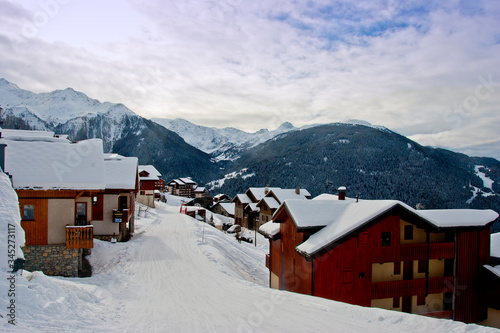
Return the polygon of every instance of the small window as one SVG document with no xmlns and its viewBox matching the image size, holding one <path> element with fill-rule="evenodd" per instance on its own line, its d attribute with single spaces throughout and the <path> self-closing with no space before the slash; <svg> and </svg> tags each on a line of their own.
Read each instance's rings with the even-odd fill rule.
<svg viewBox="0 0 500 333">
<path fill-rule="evenodd" d="M 394 263 L 394 275 L 400 275 L 401 273 L 401 261 L 400 263 L 399 261 Z"/>
<path fill-rule="evenodd" d="M 404 240 L 413 240 L 413 225 L 405 225 L 404 230 Z"/>
<path fill-rule="evenodd" d="M 393 300 L 393 308 L 399 308 L 400 306 L 400 297 L 394 297 Z"/>
<path fill-rule="evenodd" d="M 381 235 L 381 246 L 391 246 L 391 232 L 382 232 Z"/>
<path fill-rule="evenodd" d="M 23 220 L 34 220 L 34 205 L 24 205 L 23 208 Z"/>
<path fill-rule="evenodd" d="M 364 279 L 364 272 L 360 272 L 359 274 L 359 278 L 362 279 Z"/>
<path fill-rule="evenodd" d="M 145 191 L 140 191 L 140 195 L 145 195 Z"/>
</svg>

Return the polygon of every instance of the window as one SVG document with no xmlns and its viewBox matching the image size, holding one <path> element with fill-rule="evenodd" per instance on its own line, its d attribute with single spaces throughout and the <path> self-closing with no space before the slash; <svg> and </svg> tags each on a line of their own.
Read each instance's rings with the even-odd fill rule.
<svg viewBox="0 0 500 333">
<path fill-rule="evenodd" d="M 145 195 L 145 191 L 140 191 L 140 195 Z"/>
<path fill-rule="evenodd" d="M 78 202 L 77 201 L 75 209 L 76 211 L 75 221 L 75 225 L 79 226 L 86 225 L 87 221 L 87 205 L 86 203 Z"/>
<path fill-rule="evenodd" d="M 393 308 L 399 308 L 400 306 L 400 297 L 394 297 L 393 300 Z"/>
<path fill-rule="evenodd" d="M 419 260 L 418 263 L 418 273 L 425 273 L 427 269 L 427 261 L 425 260 Z"/>
<path fill-rule="evenodd" d="M 401 262 L 399 261 L 394 263 L 394 275 L 398 275 L 401 274 Z"/>
<path fill-rule="evenodd" d="M 404 240 L 413 240 L 413 225 L 405 225 L 404 230 Z"/>
<path fill-rule="evenodd" d="M 364 272 L 360 272 L 359 274 L 359 278 L 362 279 L 364 279 Z"/>
<path fill-rule="evenodd" d="M 382 232 L 381 235 L 381 246 L 391 246 L 391 232 Z"/>
<path fill-rule="evenodd" d="M 24 205 L 23 208 L 23 220 L 34 220 L 34 205 Z"/>
</svg>

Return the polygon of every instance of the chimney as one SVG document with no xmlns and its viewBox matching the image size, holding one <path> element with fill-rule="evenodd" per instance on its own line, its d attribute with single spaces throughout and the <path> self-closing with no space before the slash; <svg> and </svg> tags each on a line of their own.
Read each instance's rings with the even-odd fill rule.
<svg viewBox="0 0 500 333">
<path fill-rule="evenodd" d="M 299 195 L 300 193 L 300 189 L 298 188 L 295 189 L 295 194 Z"/>
<path fill-rule="evenodd" d="M 344 186 L 342 186 L 338 188 L 338 200 L 345 200 L 346 191 L 346 187 Z"/>
<path fill-rule="evenodd" d="M 5 170 L 5 148 L 7 145 L 3 143 L 0 143 L 0 167 L 3 172 L 6 173 Z"/>
<path fill-rule="evenodd" d="M 267 185 L 265 188 L 265 194 L 266 196 L 269 192 L 269 188 Z"/>
</svg>

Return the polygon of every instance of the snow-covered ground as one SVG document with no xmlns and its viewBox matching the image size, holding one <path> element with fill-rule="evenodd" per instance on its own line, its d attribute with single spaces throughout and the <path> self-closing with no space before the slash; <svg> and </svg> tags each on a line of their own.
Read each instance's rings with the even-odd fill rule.
<svg viewBox="0 0 500 333">
<path fill-rule="evenodd" d="M 96 240 L 90 260 L 93 267 L 93 276 L 89 278 L 48 277 L 39 272 L 23 274 L 28 280 L 18 281 L 17 316 L 18 332 L 66 332 L 70 331 L 101 332 L 324 332 L 330 331 L 349 332 L 397 332 L 408 331 L 431 332 L 481 332 L 490 330 L 484 327 L 372 308 L 366 308 L 268 288 L 268 272 L 264 265 L 264 255 L 267 251 L 266 244 L 238 243 L 233 236 L 219 231 L 209 225 L 179 213 L 179 206 L 159 203 L 155 209 L 142 210 L 136 221 L 136 233 L 129 242 L 113 244 Z M 0 317 L 0 331 L 14 328 Z M 167 203 L 174 204 L 175 199 L 171 198 Z"/>
</svg>

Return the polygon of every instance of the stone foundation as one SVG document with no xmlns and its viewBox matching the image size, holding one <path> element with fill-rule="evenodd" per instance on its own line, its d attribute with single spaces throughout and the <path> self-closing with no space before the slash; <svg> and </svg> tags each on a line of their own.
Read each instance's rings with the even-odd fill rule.
<svg viewBox="0 0 500 333">
<path fill-rule="evenodd" d="M 54 245 L 32 245 L 23 247 L 23 251 L 26 261 L 23 268 L 29 271 L 42 271 L 44 274 L 54 276 L 77 277 L 79 276 L 78 272 L 82 265 L 82 249 L 67 249 L 65 244 L 56 244 Z"/>
</svg>

